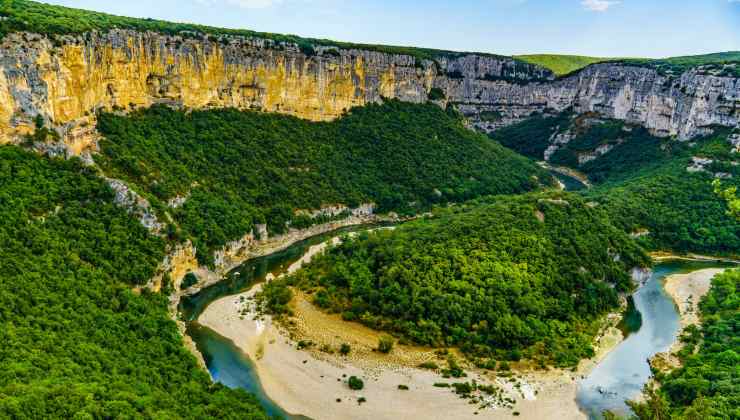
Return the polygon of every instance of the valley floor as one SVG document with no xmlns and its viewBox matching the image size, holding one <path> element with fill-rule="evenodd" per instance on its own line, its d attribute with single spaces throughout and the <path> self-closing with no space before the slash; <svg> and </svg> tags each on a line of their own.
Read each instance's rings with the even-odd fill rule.
<svg viewBox="0 0 740 420">
<path fill-rule="evenodd" d="M 382 355 L 373 350 L 378 342 L 378 333 L 359 324 L 344 321 L 337 315 L 330 315 L 318 310 L 299 293 L 291 304 L 295 315 L 290 322 L 277 324 L 269 317 L 257 317 L 251 297 L 259 290 L 257 286 L 242 294 L 225 297 L 211 303 L 197 321 L 234 342 L 253 361 L 265 393 L 288 412 L 307 416 L 315 420 L 344 418 L 373 419 L 421 418 L 432 419 L 466 418 L 527 419 L 557 418 L 562 420 L 587 418 L 579 410 L 575 401 L 577 384 L 622 338 L 621 331 L 611 326 L 598 341 L 596 358 L 582 362 L 576 372 L 558 370 L 527 372 L 517 372 L 512 380 L 481 371 L 468 371 L 469 378 L 443 379 L 439 373 L 416 368 L 421 362 L 434 360 L 441 364 L 433 349 L 396 345 L 390 355 Z M 472 378 L 481 383 L 493 384 L 504 390 L 504 396 L 516 401 L 513 408 L 498 407 L 494 398 L 488 397 L 492 407 L 484 408 L 458 396 L 449 388 L 434 387 L 435 383 L 469 382 Z M 322 351 L 321 347 L 328 344 L 335 352 L 343 342 L 351 345 L 351 352 L 347 357 Z M 362 391 L 350 391 L 346 381 L 351 374 L 362 378 L 366 384 Z M 321 250 L 322 244 L 311 248 L 305 256 L 288 271 L 293 271 Z M 300 350 L 295 346 L 299 340 L 312 341 L 314 346 Z M 406 385 L 410 390 L 399 390 L 397 385 Z M 618 318 L 611 316 L 612 326 Z M 366 402 L 358 401 L 362 396 Z"/>
</svg>

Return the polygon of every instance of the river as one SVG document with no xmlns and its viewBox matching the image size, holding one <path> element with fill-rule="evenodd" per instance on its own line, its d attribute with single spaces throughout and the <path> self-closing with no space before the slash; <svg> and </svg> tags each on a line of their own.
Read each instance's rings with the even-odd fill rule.
<svg viewBox="0 0 740 420">
<path fill-rule="evenodd" d="M 270 399 L 263 390 L 253 365 L 249 359 L 234 343 L 207 327 L 201 325 L 196 321 L 205 308 L 212 302 L 225 296 L 234 295 L 249 290 L 253 285 L 265 281 L 266 276 L 271 273 L 276 277 L 286 271 L 290 265 L 302 257 L 311 246 L 321 243 L 341 234 L 384 226 L 383 224 L 376 224 L 347 227 L 320 235 L 298 242 L 282 251 L 250 260 L 229 272 L 222 281 L 204 289 L 192 296 L 183 296 L 178 309 L 187 326 L 187 333 L 193 340 L 204 358 L 213 380 L 233 388 L 242 388 L 255 395 L 260 401 L 269 415 L 282 417 L 288 419 L 306 419 L 306 417 L 292 415 L 286 412 Z"/>
<path fill-rule="evenodd" d="M 668 276 L 709 268 L 727 267 L 732 265 L 718 262 L 704 262 L 680 260 L 657 263 L 649 280 L 633 294 L 634 305 L 641 315 L 642 323 L 638 330 L 630 334 L 595 367 L 579 385 L 577 400 L 579 407 L 592 419 L 601 419 L 603 410 L 610 410 L 616 414 L 625 416 L 631 413 L 625 401 L 637 398 L 651 374 L 647 360 L 657 353 L 668 350 L 679 334 L 680 321 L 676 306 L 663 287 L 664 279 Z"/>
<path fill-rule="evenodd" d="M 642 324 L 600 362 L 580 384 L 577 396 L 578 406 L 593 419 L 598 419 L 603 410 L 611 410 L 619 414 L 629 414 L 625 401 L 637 397 L 650 376 L 647 359 L 657 353 L 667 350 L 676 338 L 679 331 L 679 317 L 674 303 L 663 289 L 663 280 L 666 276 L 707 268 L 728 266 L 717 262 L 677 261 L 657 263 L 651 278 L 633 294 L 635 308 L 641 313 Z M 209 303 L 222 297 L 243 292 L 265 279 L 269 272 L 276 276 L 282 273 L 305 253 L 310 246 L 326 241 L 342 232 L 365 230 L 370 226 L 357 226 L 317 236 L 295 244 L 284 250 L 267 256 L 251 260 L 233 270 L 220 282 L 201 291 L 196 295 L 182 298 L 179 309 L 187 324 L 187 331 L 204 357 L 208 369 L 214 380 L 230 387 L 242 388 L 256 395 L 270 415 L 293 419 L 305 418 L 290 415 L 269 399 L 262 388 L 259 379 L 249 358 L 229 340 L 197 322 L 198 317 Z"/>
</svg>

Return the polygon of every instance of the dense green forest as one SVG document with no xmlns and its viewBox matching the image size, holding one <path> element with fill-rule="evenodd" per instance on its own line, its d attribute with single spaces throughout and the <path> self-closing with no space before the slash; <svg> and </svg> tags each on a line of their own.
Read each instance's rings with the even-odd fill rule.
<svg viewBox="0 0 740 420">
<path fill-rule="evenodd" d="M 566 111 L 559 113 L 538 114 L 519 123 L 503 128 L 491 133 L 490 137 L 505 146 L 533 159 L 543 160 L 545 151 L 551 144 L 551 137 L 569 131 L 576 136 L 566 144 L 561 144 L 548 161 L 553 164 L 574 168 L 587 175 L 592 182 L 597 183 L 622 179 L 632 176 L 636 171 L 660 165 L 672 160 L 676 156 L 686 157 L 688 148 L 687 143 L 652 136 L 645 128 L 637 126 L 627 126 L 623 121 L 606 119 L 590 123 L 588 115 L 575 116 L 571 111 Z M 583 163 L 579 163 L 579 158 L 592 152 L 599 146 L 612 148 L 607 154 Z"/>
<path fill-rule="evenodd" d="M 737 167 L 727 163 L 734 159 L 725 132 L 703 139 L 698 139 L 695 146 L 685 150 L 668 159 L 655 158 L 658 163 L 645 164 L 643 168 L 635 170 L 629 177 L 619 176 L 613 181 L 608 181 L 589 192 L 588 196 L 603 205 L 614 223 L 631 233 L 645 229 L 650 231 L 649 235 L 643 236 L 638 240 L 649 249 L 664 249 L 687 252 L 734 255 L 740 254 L 740 221 L 728 214 L 727 205 L 713 189 L 713 172 L 728 171 L 733 177 L 724 184 L 737 186 L 740 173 Z M 715 162 L 707 167 L 707 172 L 687 172 L 692 156 L 712 158 Z M 624 158 L 618 155 L 609 156 L 618 151 L 614 149 L 602 158 L 604 165 L 619 166 Z"/>
<path fill-rule="evenodd" d="M 649 234 L 640 237 L 639 242 L 649 249 L 736 255 L 740 253 L 740 222 L 728 215 L 726 205 L 713 188 L 713 173 L 724 173 L 733 177 L 722 182 L 725 189 L 739 186 L 740 168 L 732 163 L 736 158 L 727 139 L 730 130 L 718 128 L 715 134 L 685 142 L 673 139 L 654 137 L 643 127 L 628 127 L 622 122 L 613 120 L 584 124 L 566 112 L 549 116 L 537 115 L 520 123 L 494 132 L 491 138 L 516 151 L 536 159 L 541 159 L 552 135 L 572 129 L 576 137 L 558 149 L 550 158 L 550 163 L 574 168 L 586 175 L 597 186 L 584 194 L 603 206 L 614 224 L 630 233 L 648 230 Z M 714 160 L 703 171 L 693 172 L 686 171 L 695 156 Z M 605 145 L 612 147 L 608 152 L 589 161 L 579 164 L 579 157 Z"/>
<path fill-rule="evenodd" d="M 712 287 L 700 304 L 702 324 L 700 332 L 694 328 L 684 332 L 682 340 L 686 347 L 679 353 L 682 358 L 682 367 L 667 373 L 657 373 L 656 378 L 661 387 L 657 390 L 650 390 L 648 402 L 631 404 L 638 418 L 646 420 L 661 419 L 700 419 L 705 420 L 735 419 L 740 418 L 740 336 L 740 270 L 733 270 L 717 276 L 712 281 Z"/>
<path fill-rule="evenodd" d="M 99 418 L 266 418 L 255 398 L 245 392 L 212 384 L 207 373 L 199 368 L 194 358 L 184 347 L 175 323 L 168 317 L 166 296 L 150 293 L 134 294 L 130 286 L 148 281 L 164 254 L 164 241 L 150 235 L 137 221 L 113 203 L 113 191 L 91 170 L 84 168 L 78 160 L 49 160 L 11 146 L 0 146 L 0 296 L 0 418 L 29 419 L 54 418 L 86 419 Z"/>
<path fill-rule="evenodd" d="M 623 122 L 615 120 L 607 120 L 602 123 L 591 126 L 585 129 L 569 142 L 558 149 L 550 158 L 550 163 L 574 168 L 587 175 L 592 182 L 597 183 L 608 181 L 615 181 L 633 176 L 638 170 L 644 170 L 649 167 L 655 167 L 670 161 L 677 156 L 686 156 L 687 144 L 670 139 L 664 139 L 653 136 L 643 127 L 628 127 Z M 597 147 L 612 147 L 606 154 L 580 164 L 579 157 L 594 151 Z"/>
<path fill-rule="evenodd" d="M 202 262 L 209 262 L 211 251 L 245 234 L 256 223 L 268 223 L 271 233 L 283 232 L 287 224 L 308 223 L 304 217 L 294 215 L 294 209 L 315 209 L 327 204 L 343 203 L 352 207 L 364 202 L 375 202 L 380 212 L 392 211 L 418 213 L 433 204 L 462 201 L 489 194 L 507 194 L 531 190 L 550 180 L 548 175 L 530 161 L 465 128 L 461 121 L 433 104 L 418 105 L 389 100 L 386 104 L 353 109 L 348 115 L 330 123 L 315 123 L 288 116 L 232 110 L 216 110 L 185 112 L 156 107 L 126 116 L 102 114 L 98 126 L 105 137 L 100 143 L 102 154 L 95 159 L 107 175 L 125 180 L 145 194 L 163 213 L 166 201 L 178 195 L 188 198 L 183 205 L 169 210 L 184 236 L 193 239 Z"/>
<path fill-rule="evenodd" d="M 535 160 L 543 160 L 545 151 L 550 145 L 550 138 L 554 135 L 563 132 L 571 125 L 572 115 L 570 112 L 566 111 L 555 115 L 547 114 L 537 114 L 518 123 L 505 127 L 499 129 L 490 134 L 490 137 L 503 145 Z"/>
<path fill-rule="evenodd" d="M 590 207 L 580 196 L 564 193 L 535 193 L 518 196 L 492 198 L 437 210 L 434 217 L 407 223 L 394 230 L 361 234 L 332 249 L 286 280 L 271 282 L 265 289 L 268 307 L 279 310 L 286 300 L 285 287 L 292 285 L 309 292 L 318 306 L 374 328 L 389 331 L 415 343 L 436 346 L 457 346 L 471 356 L 513 360 L 525 358 L 563 366 L 574 366 L 581 358 L 593 356 L 592 342 L 602 316 L 618 306 L 618 293 L 631 290 L 632 284 L 627 271 L 633 267 L 650 265 L 649 259 L 627 235 L 610 224 L 602 209 Z"/>
</svg>

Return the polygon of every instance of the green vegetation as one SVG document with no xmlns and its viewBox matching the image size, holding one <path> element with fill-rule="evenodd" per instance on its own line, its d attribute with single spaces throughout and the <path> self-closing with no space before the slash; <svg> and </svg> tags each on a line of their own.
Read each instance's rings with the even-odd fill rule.
<svg viewBox="0 0 740 420">
<path fill-rule="evenodd" d="M 386 335 L 382 335 L 379 339 L 377 350 L 382 353 L 386 353 L 384 354 L 390 353 L 394 345 L 394 341 L 393 337 Z"/>
<path fill-rule="evenodd" d="M 105 137 L 100 143 L 102 154 L 95 159 L 108 176 L 124 180 L 150 200 L 162 220 L 169 220 L 165 212 L 170 214 L 174 223 L 169 230 L 172 239 L 189 238 L 193 240 L 201 263 L 211 263 L 213 250 L 241 237 L 259 223 L 267 223 L 271 234 L 283 232 L 288 225 L 298 228 L 326 220 L 295 213 L 296 209 L 315 209 L 327 204 L 342 203 L 353 207 L 365 202 L 375 202 L 380 212 L 419 213 L 434 203 L 457 202 L 488 194 L 506 194 L 534 189 L 549 176 L 534 164 L 466 128 L 460 120 L 433 104 L 416 105 L 391 100 L 385 104 L 357 108 L 335 122 L 315 123 L 283 115 L 225 110 L 182 112 L 159 106 L 127 115 L 101 114 L 98 127 Z M 178 196 L 187 198 L 181 206 L 168 208 L 166 202 Z"/>
<path fill-rule="evenodd" d="M 439 367 L 435 362 L 431 361 L 427 361 L 422 363 L 419 365 L 419 368 L 433 370 L 437 370 Z"/>
<path fill-rule="evenodd" d="M 645 128 L 627 126 L 621 121 L 606 120 L 599 123 L 589 122 L 585 116 L 574 118 L 565 113 L 556 116 L 535 116 L 518 124 L 494 132 L 490 137 L 502 144 L 530 157 L 541 159 L 553 135 L 570 129 L 577 135 L 551 155 L 550 163 L 571 167 L 587 175 L 597 187 L 584 193 L 590 199 L 602 205 L 614 224 L 629 232 L 650 232 L 639 238 L 639 242 L 648 249 L 737 255 L 740 251 L 740 223 L 728 215 L 722 196 L 731 202 L 732 188 L 739 186 L 740 168 L 731 163 L 736 159 L 727 140 L 728 130 L 718 128 L 716 134 L 686 142 L 652 136 Z M 703 171 L 693 172 L 686 171 L 695 156 L 713 160 Z M 714 173 L 732 174 L 732 179 L 725 180 L 715 193 L 712 182 Z M 595 158 L 579 164 L 579 158 L 591 154 Z M 606 153 L 599 155 L 593 153 L 598 148 L 610 148 Z"/>
<path fill-rule="evenodd" d="M 622 121 L 609 120 L 585 128 L 567 144 L 560 147 L 551 157 L 550 162 L 557 165 L 568 166 L 586 174 L 593 183 L 600 183 L 608 180 L 613 182 L 617 180 L 633 176 L 636 172 L 652 167 L 656 167 L 670 161 L 676 156 L 683 156 L 688 148 L 687 144 L 670 139 L 662 139 L 651 135 L 644 127 L 627 127 Z M 579 164 L 579 158 L 592 154 L 600 147 L 609 149 L 607 153 L 602 156 L 594 155 L 595 159 Z"/>
<path fill-rule="evenodd" d="M 428 99 L 431 100 L 442 100 L 446 99 L 446 96 L 444 92 L 439 88 L 432 88 L 429 93 L 428 95 Z"/>
<path fill-rule="evenodd" d="M 519 55 L 514 57 L 519 60 L 544 67 L 549 69 L 559 76 L 565 76 L 593 64 L 605 62 L 612 62 L 656 69 L 660 73 L 666 75 L 678 75 L 688 70 L 701 66 L 707 69 L 719 70 L 720 75 L 736 77 L 740 77 L 740 52 L 735 51 L 692 56 L 685 56 L 660 59 L 626 58 L 604 58 L 569 55 L 537 54 L 533 55 Z"/>
<path fill-rule="evenodd" d="M 737 218 L 740 218 L 740 198 L 737 197 L 737 187 L 732 187 L 724 188 L 720 180 L 715 180 L 713 184 L 716 193 L 727 202 L 728 206 L 728 210 L 729 214 Z"/>
<path fill-rule="evenodd" d="M 546 149 L 550 146 L 550 138 L 556 134 L 564 131 L 571 125 L 571 114 L 568 112 L 564 112 L 554 115 L 549 115 L 537 114 L 519 123 L 506 127 L 504 127 L 490 134 L 491 138 L 497 141 L 501 144 L 535 160 L 542 160 Z"/>
<path fill-rule="evenodd" d="M 682 352 L 682 367 L 668 373 L 657 373 L 656 378 L 660 385 L 659 389 L 648 389 L 646 403 L 631 403 L 637 417 L 641 419 L 740 419 L 740 333 L 740 270 L 733 270 L 717 276 L 712 281 L 712 287 L 700 304 L 702 322 L 701 333 L 702 340 L 695 339 L 688 343 L 689 348 Z"/>
<path fill-rule="evenodd" d="M 339 351 L 341 355 L 345 356 L 349 354 L 351 350 L 351 349 L 350 345 L 346 343 L 342 343 Z"/>
<path fill-rule="evenodd" d="M 198 279 L 196 275 L 192 272 L 188 272 L 184 277 L 181 284 L 181 289 L 184 290 L 198 283 Z"/>
<path fill-rule="evenodd" d="M 114 193 L 95 173 L 76 160 L 45 159 L 12 146 L 0 146 L 0 159 L 0 295 L 0 418 L 28 419 L 47 418 L 266 418 L 256 399 L 245 392 L 214 384 L 183 345 L 175 323 L 168 316 L 166 296 L 145 291 L 140 294 L 132 293 L 131 286 L 143 284 L 151 277 L 164 255 L 164 241 L 150 235 L 137 221 L 113 203 Z"/>
<path fill-rule="evenodd" d="M 407 223 L 392 231 L 378 231 L 349 238 L 282 282 L 273 282 L 278 287 L 296 286 L 307 291 L 317 306 L 336 313 L 352 313 L 357 320 L 370 327 L 391 332 L 419 344 L 437 346 L 457 346 L 472 356 L 494 356 L 498 359 L 538 358 L 563 366 L 570 366 L 593 354 L 591 343 L 602 315 L 618 306 L 617 293 L 630 290 L 632 285 L 627 272 L 631 267 L 649 265 L 649 259 L 625 234 L 611 225 L 603 211 L 589 206 L 583 199 L 571 194 L 549 193 L 497 198 L 436 210 L 435 217 Z M 456 367 L 449 361 L 451 377 Z"/>
<path fill-rule="evenodd" d="M 740 51 L 734 51 L 692 56 L 684 56 L 653 60 L 649 59 L 633 59 L 621 60 L 622 63 L 656 69 L 660 73 L 664 75 L 678 75 L 686 71 L 700 66 L 707 71 L 713 70 L 717 72 L 717 75 L 731 77 L 740 77 Z"/>
<path fill-rule="evenodd" d="M 639 310 L 635 306 L 633 297 L 631 295 L 627 297 L 627 307 L 619 324 L 618 327 L 623 333 L 625 337 L 629 334 L 638 331 L 642 325 L 642 315 Z"/>
<path fill-rule="evenodd" d="M 607 210 L 615 224 L 628 232 L 637 232 L 647 229 L 650 233 L 639 238 L 639 242 L 648 249 L 732 255 L 740 253 L 740 221 L 728 215 L 725 203 L 713 190 L 713 174 L 705 172 L 687 172 L 692 156 L 709 157 L 719 162 L 732 160 L 726 131 L 697 141 L 697 145 L 692 148 L 682 145 L 675 150 L 683 149 L 671 157 L 657 160 L 657 164 L 645 164 L 644 168 L 636 169 L 628 178 L 621 175 L 613 181 L 609 180 L 586 194 L 599 203 Z M 603 164 L 618 168 L 622 158 L 616 149 L 601 157 Z M 735 167 L 730 170 L 734 178 L 726 181 L 727 185 L 737 186 L 740 171 Z"/>
<path fill-rule="evenodd" d="M 571 55 L 543 54 L 535 54 L 531 55 L 519 55 L 514 57 L 526 62 L 544 67 L 549 69 L 558 76 L 563 76 L 574 72 L 592 64 L 612 60 L 610 59 L 594 57 Z"/>
<path fill-rule="evenodd" d="M 348 380 L 348 385 L 350 389 L 355 390 L 362 390 L 364 387 L 364 382 L 359 378 L 355 376 L 350 376 Z"/>
<path fill-rule="evenodd" d="M 180 35 L 188 37 L 200 37 L 206 34 L 214 37 L 231 36 L 253 37 L 271 40 L 277 43 L 295 43 L 301 51 L 309 55 L 315 55 L 315 46 L 325 46 L 349 49 L 355 48 L 392 54 L 400 54 L 412 56 L 419 60 L 434 60 L 438 57 L 458 57 L 471 53 L 412 47 L 349 43 L 324 39 L 306 38 L 292 35 L 258 32 L 249 30 L 220 28 L 188 23 L 177 23 L 158 20 L 126 17 L 91 11 L 46 4 L 25 0 L 4 0 L 0 9 L 0 16 L 7 18 L 0 21 L 0 38 L 11 32 L 28 31 L 49 35 L 70 34 L 81 34 L 92 30 L 105 31 L 113 29 L 128 29 L 140 31 L 152 31 L 170 35 Z M 336 49 L 329 49 L 326 54 L 333 55 L 337 53 Z M 492 54 L 474 53 L 486 56 L 497 56 Z"/>
</svg>

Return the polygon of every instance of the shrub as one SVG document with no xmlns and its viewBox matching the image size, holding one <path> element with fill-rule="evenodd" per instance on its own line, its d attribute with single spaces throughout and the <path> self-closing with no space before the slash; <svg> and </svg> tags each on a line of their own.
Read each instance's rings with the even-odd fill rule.
<svg viewBox="0 0 740 420">
<path fill-rule="evenodd" d="M 387 335 L 384 335 L 379 338 L 378 349 L 381 353 L 386 353 L 384 354 L 390 353 L 393 347 L 394 343 L 394 342 L 393 338 Z"/>
<path fill-rule="evenodd" d="M 399 384 L 398 387 L 399 390 L 409 390 L 409 387 L 407 385 Z"/>
<path fill-rule="evenodd" d="M 297 348 L 298 350 L 302 350 L 302 349 L 311 347 L 315 344 L 312 341 L 308 340 L 300 340 L 297 344 Z"/>
<path fill-rule="evenodd" d="M 437 364 L 435 362 L 431 361 L 426 361 L 428 362 L 424 362 L 419 365 L 419 368 L 434 370 L 436 370 L 439 368 Z"/>
<path fill-rule="evenodd" d="M 349 388 L 353 390 L 360 390 L 364 388 L 364 382 L 359 378 L 355 376 L 350 376 L 348 383 Z"/>
<path fill-rule="evenodd" d="M 184 277 L 180 286 L 181 290 L 185 290 L 198 283 L 198 279 L 196 275 L 192 272 L 188 272 Z"/>
<path fill-rule="evenodd" d="M 350 344 L 344 343 L 342 344 L 341 345 L 339 351 L 341 355 L 345 356 L 349 354 L 351 350 Z"/>
<path fill-rule="evenodd" d="M 472 392 L 474 391 L 474 386 L 469 383 L 465 382 L 466 383 L 455 383 L 452 385 L 455 389 L 455 393 L 462 395 L 468 395 Z"/>
<path fill-rule="evenodd" d="M 429 100 L 444 100 L 446 97 L 445 93 L 440 89 L 438 88 L 432 88 L 429 93 L 428 96 Z"/>
</svg>

